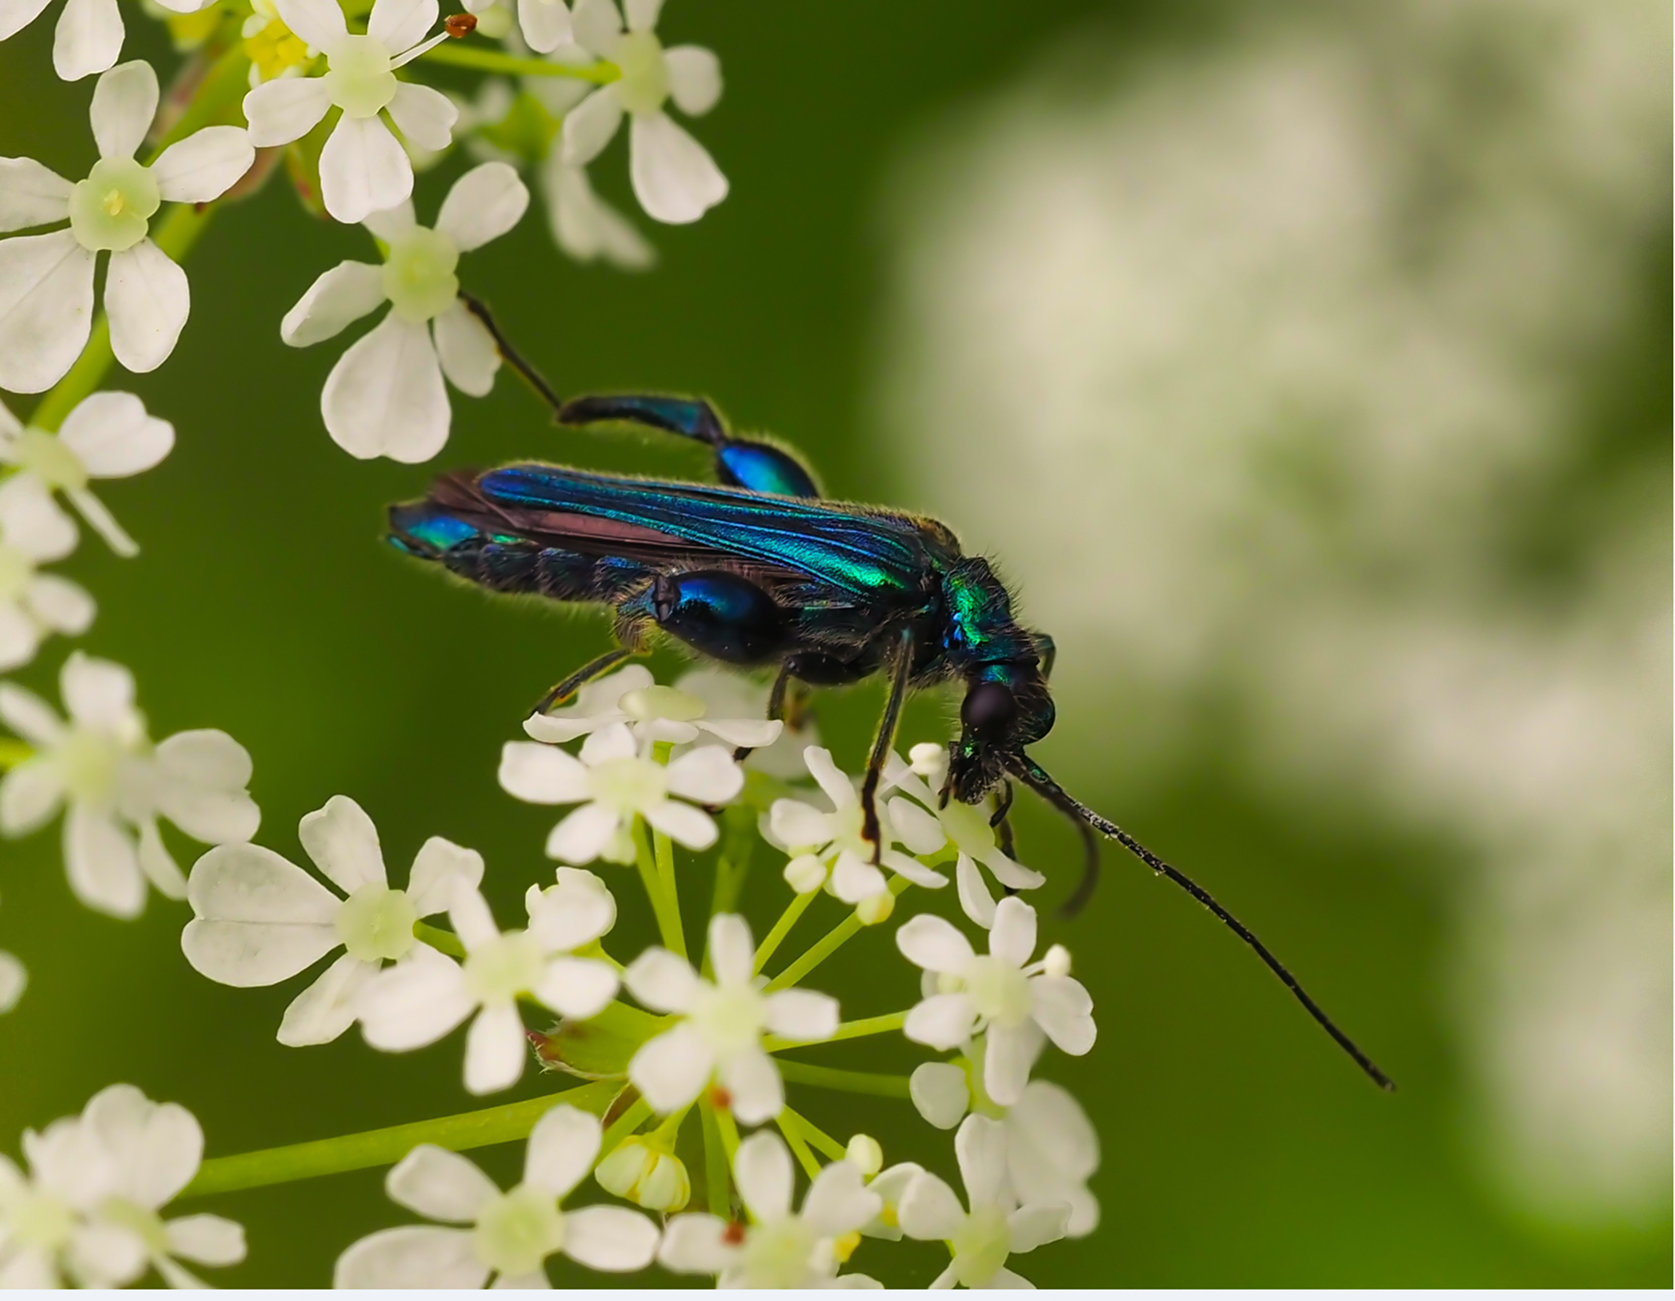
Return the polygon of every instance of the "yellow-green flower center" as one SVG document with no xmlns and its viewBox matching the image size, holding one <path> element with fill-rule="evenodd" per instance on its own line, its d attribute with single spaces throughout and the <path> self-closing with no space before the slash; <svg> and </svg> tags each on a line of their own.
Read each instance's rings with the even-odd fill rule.
<svg viewBox="0 0 1675 1301">
<path fill-rule="evenodd" d="M 391 53 L 382 42 L 368 35 L 351 35 L 342 39 L 328 54 L 328 71 L 323 80 L 331 100 L 352 118 L 371 118 L 389 104 L 396 94 L 398 83 L 391 66 Z"/>
<path fill-rule="evenodd" d="M 690 722 L 703 717 L 706 711 L 704 703 L 696 697 L 672 687 L 660 685 L 654 685 L 647 688 L 631 691 L 622 696 L 619 705 L 624 714 L 637 721 L 648 721 L 658 719 L 682 722 Z"/>
<path fill-rule="evenodd" d="M 702 986 L 696 995 L 690 1017 L 717 1055 L 723 1057 L 758 1043 L 766 1022 L 765 1000 L 754 986 Z"/>
<path fill-rule="evenodd" d="M 88 475 L 80 459 L 56 435 L 31 427 L 24 429 L 13 446 L 12 457 L 20 469 L 35 474 L 50 489 L 81 489 L 87 487 Z"/>
<path fill-rule="evenodd" d="M 954 1253 L 953 1267 L 957 1280 L 968 1289 L 986 1286 L 1004 1266 L 1010 1252 L 1010 1238 L 1005 1214 L 998 1206 L 988 1205 L 975 1208 L 950 1243 Z"/>
<path fill-rule="evenodd" d="M 540 947 L 534 936 L 522 931 L 514 931 L 494 938 L 470 951 L 464 963 L 464 976 L 466 988 L 473 998 L 484 1003 L 509 1001 L 539 984 L 544 970 L 544 964 Z"/>
<path fill-rule="evenodd" d="M 350 956 L 369 962 L 398 959 L 406 955 L 416 942 L 412 928 L 419 915 L 405 892 L 376 883 L 368 883 L 355 890 L 340 908 L 335 920 L 335 926 Z"/>
<path fill-rule="evenodd" d="M 631 32 L 621 36 L 612 54 L 622 76 L 615 84 L 617 94 L 624 109 L 631 114 L 650 114 L 660 110 L 669 96 L 668 74 L 661 43 L 651 32 Z"/>
<path fill-rule="evenodd" d="M 811 1259 L 817 1240 L 814 1230 L 797 1217 L 786 1217 L 774 1222 L 761 1225 L 751 1230 L 744 1245 L 742 1263 L 751 1286 L 759 1288 L 798 1288 L 806 1285 Z"/>
<path fill-rule="evenodd" d="M 72 802 L 100 806 L 109 805 L 114 795 L 118 770 L 125 753 L 115 738 L 82 728 L 71 728 L 52 750 L 52 761 Z"/>
<path fill-rule="evenodd" d="M 590 768 L 588 778 L 590 793 L 596 802 L 620 812 L 640 812 L 665 798 L 667 791 L 667 778 L 664 768 L 649 760 L 631 756 L 607 761 Z"/>
<path fill-rule="evenodd" d="M 146 238 L 150 219 L 161 203 L 158 186 L 148 169 L 133 159 L 100 159 L 88 176 L 74 186 L 69 205 L 70 226 L 77 241 L 88 250 L 125 251 Z"/>
<path fill-rule="evenodd" d="M 566 1236 L 564 1217 L 551 1194 L 526 1185 L 520 1185 L 490 1202 L 480 1215 L 473 1233 L 473 1247 L 480 1261 L 500 1274 L 514 1277 L 528 1275 L 540 1269 L 545 1258 L 563 1247 Z"/>
<path fill-rule="evenodd" d="M 946 807 L 938 811 L 938 817 L 945 832 L 961 851 L 974 856 L 992 848 L 995 842 L 993 830 L 990 826 L 988 813 L 980 807 L 951 800 Z"/>
<path fill-rule="evenodd" d="M 459 282 L 455 273 L 460 254 L 452 240 L 431 229 L 415 226 L 391 244 L 382 269 L 382 286 L 395 314 L 416 324 L 431 320 L 452 305 L 458 294 Z"/>
<path fill-rule="evenodd" d="M 49 1252 L 56 1252 L 69 1244 L 76 1226 L 76 1218 L 71 1208 L 49 1193 L 30 1190 L 23 1193 L 22 1198 L 7 1208 L 8 1241 L 23 1245 L 31 1245 Z"/>
<path fill-rule="evenodd" d="M 167 1233 L 162 1220 L 152 1211 L 126 1198 L 111 1198 L 100 1207 L 102 1218 L 129 1230 L 143 1242 L 148 1252 L 154 1256 L 166 1254 L 168 1247 Z"/>
<path fill-rule="evenodd" d="M 976 956 L 963 974 L 967 993 L 973 1005 L 982 1017 L 1004 1027 L 1015 1027 L 1028 1018 L 1032 1003 L 1028 979 L 1019 968 L 991 956 Z"/>
</svg>

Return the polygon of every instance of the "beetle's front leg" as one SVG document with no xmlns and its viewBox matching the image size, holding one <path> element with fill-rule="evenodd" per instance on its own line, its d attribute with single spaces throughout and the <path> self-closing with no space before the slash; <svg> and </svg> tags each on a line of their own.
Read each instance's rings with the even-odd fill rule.
<svg viewBox="0 0 1675 1301">
<path fill-rule="evenodd" d="M 877 794 L 885 762 L 893 747 L 913 668 L 914 656 L 914 635 L 910 626 L 899 633 L 892 663 L 889 695 L 876 732 L 862 786 L 860 799 L 863 815 L 862 837 L 873 846 L 871 862 L 876 866 L 880 864 L 883 848 L 880 821 L 877 808 Z"/>
</svg>

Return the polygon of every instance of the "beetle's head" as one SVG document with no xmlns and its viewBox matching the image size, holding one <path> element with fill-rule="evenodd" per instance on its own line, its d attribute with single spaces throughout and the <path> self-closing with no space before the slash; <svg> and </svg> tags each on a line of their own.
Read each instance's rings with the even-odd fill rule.
<svg viewBox="0 0 1675 1301">
<path fill-rule="evenodd" d="M 1024 747 L 1044 737 L 1054 724 L 1055 710 L 1038 662 L 995 662 L 980 666 L 968 679 L 967 692 L 961 706 L 961 734 L 950 746 L 948 781 L 943 793 L 965 803 L 976 803 L 1005 776 L 1013 759 L 1022 755 Z"/>
</svg>

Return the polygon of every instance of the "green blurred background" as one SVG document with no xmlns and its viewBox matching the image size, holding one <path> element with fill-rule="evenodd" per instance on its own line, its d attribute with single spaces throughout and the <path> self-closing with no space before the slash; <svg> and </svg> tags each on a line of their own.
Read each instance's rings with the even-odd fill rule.
<svg viewBox="0 0 1675 1301">
<path fill-rule="evenodd" d="M 1038 1286 L 1669 1285 L 1669 91 L 1667 14 L 1650 5 L 1327 5 L 887 3 L 705 7 L 674 0 L 663 30 L 721 53 L 728 91 L 697 131 L 732 181 L 731 197 L 692 228 L 650 230 L 663 262 L 641 277 L 567 263 L 534 212 L 513 235 L 467 257 L 461 277 L 562 390 L 706 391 L 743 427 L 773 430 L 807 451 L 834 496 L 933 510 L 1006 565 L 1032 621 L 1060 638 L 1059 730 L 1037 753 L 1069 786 L 1192 872 L 1254 927 L 1403 1086 L 1393 1098 L 1373 1090 L 1229 934 L 1115 852 L 1088 913 L 1044 928 L 1074 951 L 1102 1030 L 1092 1055 L 1042 1064 L 1085 1103 L 1103 1138 L 1100 1231 L 1031 1255 L 1022 1269 Z M 432 833 L 482 850 L 496 912 L 514 917 L 552 817 L 498 791 L 497 750 L 544 686 L 608 643 L 604 623 L 476 597 L 401 559 L 379 541 L 382 504 L 418 493 L 435 469 L 541 456 L 593 467 L 702 473 L 691 448 L 557 433 L 515 381 L 455 406 L 453 438 L 433 467 L 353 462 L 324 435 L 317 395 L 340 346 L 284 349 L 277 320 L 324 267 L 372 252 L 365 232 L 310 219 L 280 181 L 219 217 L 190 261 L 194 313 L 174 358 L 155 375 L 111 377 L 177 426 L 178 447 L 158 470 L 101 492 L 144 549 L 129 563 L 87 544 L 67 566 L 101 604 L 85 647 L 133 667 L 154 735 L 216 725 L 250 748 L 264 844 L 297 858 L 296 820 L 341 791 L 372 813 L 396 877 Z M 55 832 L 0 847 L 0 942 L 27 962 L 32 987 L 0 1027 L 0 1147 L 121 1079 L 192 1109 L 218 1155 L 465 1110 L 458 1035 L 416 1055 L 375 1055 L 352 1033 L 327 1048 L 284 1050 L 272 1034 L 297 986 L 233 991 L 195 976 L 177 947 L 186 909 L 158 898 L 130 925 L 83 910 L 65 888 Z M 250 1259 L 217 1283 L 317 1287 L 354 1236 L 403 1219 L 370 1172 L 219 1199 L 249 1229 Z M 49 18 L 0 47 L 0 154 L 28 153 L 73 176 L 91 161 L 86 84 L 52 77 Z M 899 1008 L 915 981 L 882 929 L 859 938 L 821 973 L 854 1017 Z M 949 1144 L 901 1106 L 804 1095 L 815 1121 L 948 1171 Z M 1049 907 L 1075 882 L 1075 837 L 1032 804 L 1018 814 L 1023 859 L 1049 872 Z M 1626 755 L 1605 815 L 1514 780 L 1522 763 L 1569 793 L 1577 755 Z M 880 699 L 869 687 L 824 698 L 818 720 L 842 762 L 858 763 Z M 854 1263 L 921 1286 L 939 1268 L 936 1249 L 865 1247 Z M 775 864 L 759 860 L 749 912 L 760 933 L 784 902 Z M 614 952 L 630 953 L 653 929 L 627 877 Z M 128 52 L 175 66 L 161 31 L 130 7 Z M 910 1066 L 906 1046 L 871 1042 L 809 1059 Z M 941 738 L 949 701 L 919 700 L 905 739 Z M 55 698 L 58 644 L 17 679 Z M 418 182 L 424 216 L 463 164 L 455 157 Z M 627 208 L 620 142 L 592 173 Z M 1465 645 L 1453 692 L 1413 687 Z M 483 1154 L 509 1176 L 516 1149 Z"/>
</svg>

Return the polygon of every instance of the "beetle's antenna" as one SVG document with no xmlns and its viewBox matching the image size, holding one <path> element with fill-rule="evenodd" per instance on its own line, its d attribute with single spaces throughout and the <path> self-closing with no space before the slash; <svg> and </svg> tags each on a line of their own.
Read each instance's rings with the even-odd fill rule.
<svg viewBox="0 0 1675 1301">
<path fill-rule="evenodd" d="M 1116 840 L 1160 875 L 1164 876 L 1194 897 L 1258 954 L 1261 959 L 1301 1003 L 1310 1015 L 1381 1089 L 1395 1091 L 1395 1084 L 1326 1014 L 1285 967 L 1254 934 L 1191 879 L 1153 853 L 1123 829 L 1070 796 L 1038 764 L 1022 754 L 1010 757 L 1009 764 L 1016 776 L 1080 825 Z M 1084 876 L 1084 886 L 1078 888 L 1077 897 L 1083 896 L 1089 876 Z"/>
<path fill-rule="evenodd" d="M 491 336 L 502 359 L 527 382 L 550 407 L 556 420 L 564 404 L 550 385 L 534 366 L 523 358 L 507 338 L 485 304 L 473 295 L 462 293 L 458 296 L 468 310 L 482 323 Z"/>
</svg>

